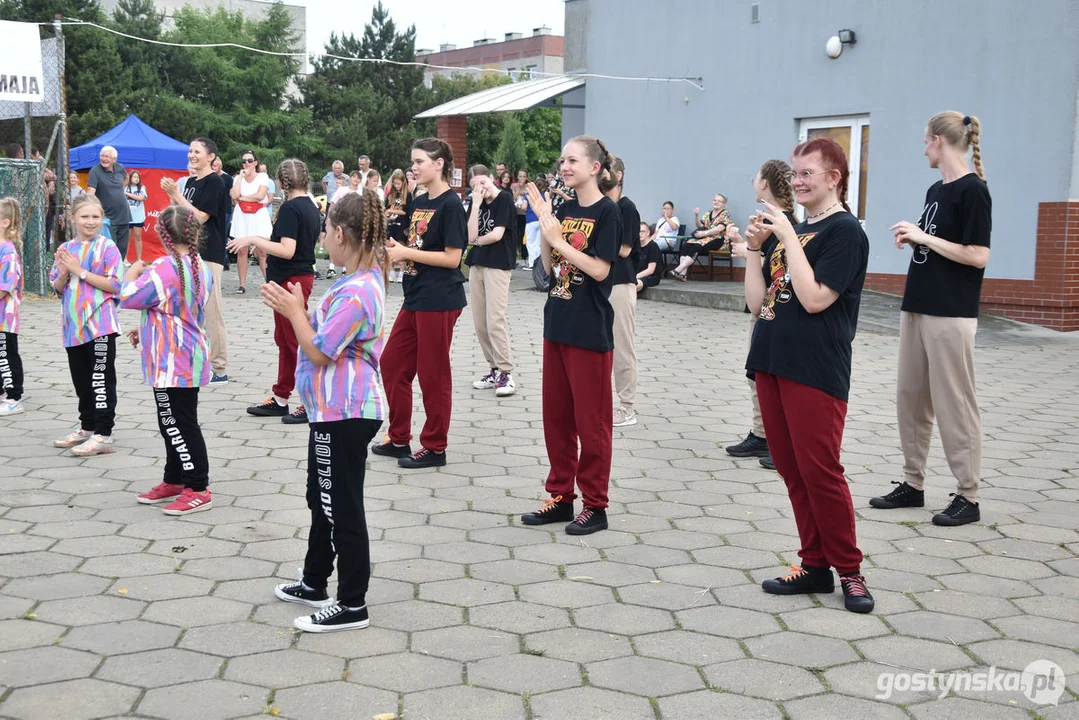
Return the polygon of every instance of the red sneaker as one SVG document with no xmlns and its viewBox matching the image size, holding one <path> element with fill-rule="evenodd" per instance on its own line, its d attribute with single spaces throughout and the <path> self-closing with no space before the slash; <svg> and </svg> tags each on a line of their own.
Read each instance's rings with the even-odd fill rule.
<svg viewBox="0 0 1079 720">
<path fill-rule="evenodd" d="M 155 504 L 180 495 L 184 489 L 183 485 L 161 482 L 148 491 L 137 495 L 137 502 L 144 504 Z"/>
<path fill-rule="evenodd" d="M 212 500 L 210 490 L 200 493 L 196 492 L 188 488 L 184 488 L 177 499 L 173 502 L 163 507 L 163 514 L 176 516 L 185 515 L 210 509 L 212 506 Z"/>
</svg>

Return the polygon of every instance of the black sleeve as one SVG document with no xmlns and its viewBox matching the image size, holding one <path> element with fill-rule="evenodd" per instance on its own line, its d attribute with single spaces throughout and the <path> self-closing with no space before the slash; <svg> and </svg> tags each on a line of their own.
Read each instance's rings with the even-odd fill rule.
<svg viewBox="0 0 1079 720">
<path fill-rule="evenodd" d="M 983 183 L 979 182 L 964 190 L 961 198 L 960 211 L 961 215 L 959 219 L 962 229 L 962 235 L 959 241 L 962 245 L 990 246 L 991 221 L 991 199 L 987 186 Z"/>
<path fill-rule="evenodd" d="M 644 249 L 644 260 L 638 270 L 639 271 L 645 269 L 649 263 L 658 263 L 661 257 L 659 249 L 655 242 L 650 242 Z"/>
<path fill-rule="evenodd" d="M 281 206 L 273 226 L 271 238 L 274 242 L 280 242 L 281 238 L 288 237 L 298 241 L 301 240 L 301 231 L 302 217 L 293 203 L 291 201 Z"/>
<path fill-rule="evenodd" d="M 413 199 L 414 199 L 411 193 L 406 191 L 406 194 L 402 209 L 405 214 L 400 217 L 401 221 L 406 222 L 411 218 L 412 213 Z"/>
<path fill-rule="evenodd" d="M 868 243 L 856 220 L 851 216 L 851 220 L 829 230 L 813 268 L 816 281 L 824 285 L 839 294 L 843 294 L 857 278 L 865 273 L 868 260 Z"/>
<path fill-rule="evenodd" d="M 504 192 L 500 192 L 495 201 L 495 206 L 492 210 L 491 214 L 494 222 L 494 227 L 501 227 L 509 229 L 515 221 L 516 210 L 509 193 Z"/>
<path fill-rule="evenodd" d="M 612 263 L 617 259 L 622 235 L 622 221 L 620 209 L 611 200 L 604 213 L 600 217 L 593 231 L 591 247 L 594 256 Z"/>
<path fill-rule="evenodd" d="M 442 227 L 444 248 L 465 248 L 468 243 L 467 218 L 461 200 L 456 196 L 448 199 L 443 209 L 444 215 Z M 451 190 L 447 192 L 455 192 Z"/>
</svg>

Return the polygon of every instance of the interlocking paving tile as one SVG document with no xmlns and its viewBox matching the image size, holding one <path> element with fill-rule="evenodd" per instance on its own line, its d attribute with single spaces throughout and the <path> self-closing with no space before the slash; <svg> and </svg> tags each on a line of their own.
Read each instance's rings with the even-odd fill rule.
<svg viewBox="0 0 1079 720">
<path fill-rule="evenodd" d="M 523 527 L 518 516 L 540 506 L 547 463 L 539 407 L 541 297 L 518 278 L 510 309 L 520 386 L 517 397 L 499 402 L 456 377 L 448 467 L 403 473 L 390 461 L 372 457 L 364 482 L 374 569 L 367 596 L 372 625 L 363 631 L 304 635 L 292 629 L 293 618 L 312 610 L 276 600 L 273 585 L 293 580 L 303 563 L 310 516 L 305 500 L 307 430 L 249 418 L 242 412 L 267 383 L 265 336 L 272 317 L 255 296 L 232 296 L 235 275 L 225 276 L 232 385 L 205 389 L 199 407 L 210 451 L 215 508 L 190 518 L 169 518 L 131 498 L 159 478 L 162 455 L 149 392 L 142 391 L 137 356 L 124 352 L 118 363 L 122 404 L 116 454 L 81 460 L 48 445 L 71 422 L 70 380 L 49 333 L 28 332 L 23 355 L 35 386 L 25 414 L 6 424 L 0 443 L 6 485 L 0 513 L 0 716 L 21 718 L 139 717 L 366 717 L 403 710 L 405 718 L 635 718 L 821 717 L 1013 718 L 1035 710 L 1047 720 L 1073 717 L 1078 703 L 1068 694 L 1059 708 L 1036 708 L 1021 695 L 961 693 L 942 700 L 909 692 L 878 700 L 881 669 L 1022 668 L 1039 657 L 1058 663 L 1069 677 L 1079 674 L 1079 522 L 1067 503 L 1078 499 L 1074 356 L 1079 338 L 980 322 L 977 356 L 984 433 L 983 522 L 956 528 L 933 527 L 929 517 L 947 502 L 952 483 L 937 439 L 931 448 L 926 508 L 882 512 L 868 507 L 868 498 L 886 491 L 904 463 L 894 428 L 895 335 L 859 332 L 844 448 L 864 566 L 878 608 L 869 616 L 846 613 L 841 592 L 815 596 L 766 596 L 759 584 L 797 561 L 798 537 L 782 479 L 748 459 L 731 459 L 722 449 L 749 430 L 745 380 L 737 373 L 702 374 L 691 396 L 672 399 L 666 367 L 708 363 L 720 348 L 745 349 L 745 315 L 643 301 L 636 308 L 641 373 L 637 426 L 615 433 L 608 531 L 585 537 L 566 536 L 561 526 Z M 464 317 L 452 353 L 456 371 L 483 362 Z M 53 322 L 55 305 L 28 298 L 23 321 L 39 329 Z M 400 287 L 392 286 L 387 318 L 400 306 Z M 1040 374 L 1028 373 L 1031 346 L 1037 346 Z M 417 402 L 415 428 L 425 419 Z"/>
</svg>

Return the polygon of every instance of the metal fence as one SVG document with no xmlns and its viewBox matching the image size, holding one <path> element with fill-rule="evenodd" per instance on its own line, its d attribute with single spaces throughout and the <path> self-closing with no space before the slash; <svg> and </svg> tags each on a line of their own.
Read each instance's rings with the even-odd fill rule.
<svg viewBox="0 0 1079 720">
<path fill-rule="evenodd" d="M 48 285 L 47 277 L 51 262 L 45 230 L 47 212 L 43 162 L 39 161 L 0 158 L 0 197 L 11 196 L 18 201 L 21 213 L 25 291 L 43 295 Z"/>
</svg>

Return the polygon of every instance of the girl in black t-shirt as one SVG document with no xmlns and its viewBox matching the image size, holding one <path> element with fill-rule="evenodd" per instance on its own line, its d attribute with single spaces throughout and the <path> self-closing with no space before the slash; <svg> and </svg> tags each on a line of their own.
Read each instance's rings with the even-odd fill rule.
<svg viewBox="0 0 1079 720">
<path fill-rule="evenodd" d="M 661 262 L 661 253 L 658 246 L 652 240 L 655 230 L 653 226 L 645 222 L 639 222 L 639 237 L 641 248 L 638 266 L 636 289 L 638 293 L 649 287 L 657 286 L 661 279 L 663 270 Z"/>
<path fill-rule="evenodd" d="M 373 454 L 397 458 L 400 468 L 419 468 L 444 466 L 452 405 L 450 350 L 454 326 L 466 303 L 463 287 L 464 278 L 459 268 L 463 249 L 467 242 L 466 216 L 460 197 L 448 185 L 453 172 L 453 151 L 449 144 L 435 137 L 415 141 L 411 148 L 412 167 L 418 184 L 424 186 L 427 192 L 414 198 L 407 244 L 390 240 L 387 249 L 390 262 L 404 264 L 404 304 L 394 323 L 380 362 L 389 408 L 389 433 L 384 443 L 372 447 Z M 413 455 L 410 447 L 413 380 L 418 376 L 427 418 L 420 436 L 421 449 Z"/>
<path fill-rule="evenodd" d="M 287 289 L 296 284 L 302 289 L 305 310 L 313 285 L 315 252 L 322 226 L 319 211 L 309 195 L 310 177 L 306 165 L 298 159 L 287 159 L 279 165 L 276 173 L 278 189 L 286 198 L 276 215 L 270 237 L 249 236 L 232 239 L 228 247 L 230 251 L 240 253 L 251 247 L 267 256 L 266 279 Z M 278 375 L 270 396 L 262 403 L 246 408 L 249 414 L 262 417 L 280 417 L 285 424 L 307 423 L 306 408 L 301 404 L 290 415 L 287 402 L 295 386 L 298 343 L 292 322 L 275 310 L 274 315 L 274 339 L 279 349 Z"/>
<path fill-rule="evenodd" d="M 550 469 L 545 488 L 551 497 L 538 512 L 522 515 L 522 523 L 532 525 L 570 521 L 565 529 L 568 534 L 583 535 L 607 528 L 606 510 L 612 451 L 611 375 L 613 356 L 613 312 L 609 299 L 612 267 L 621 241 L 621 214 L 616 203 L 604 196 L 597 181 L 610 171 L 610 156 L 600 139 L 579 135 L 564 146 L 561 170 L 566 185 L 576 190 L 576 199 L 565 202 L 556 214 L 552 213 L 550 198 L 544 200 L 535 184 L 528 184 L 527 199 L 541 223 L 541 259 L 549 277 L 549 290 L 544 312 L 543 401 L 543 424 Z M 583 511 L 573 519 L 574 482 L 583 496 Z"/>
<path fill-rule="evenodd" d="M 764 163 L 752 181 L 757 202 L 769 202 L 781 209 L 792 226 L 798 222 L 793 214 L 794 203 L 791 179 L 793 172 L 786 162 L 772 159 Z M 757 457 L 761 466 L 770 469 L 776 469 L 769 453 L 754 378 L 748 377 L 752 410 L 752 428 L 744 440 L 724 450 L 733 457 Z M 746 243 L 736 226 L 730 225 L 727 229 L 727 236 L 731 243 L 732 255 L 746 260 L 748 267 L 750 259 L 747 254 Z M 758 315 L 750 312 L 749 337 L 751 342 Z"/>
<path fill-rule="evenodd" d="M 640 216 L 634 203 L 623 195 L 625 166 L 621 158 L 611 155 L 611 177 L 605 177 L 601 186 L 606 196 L 616 203 L 621 214 L 622 233 L 619 242 L 618 256 L 611 270 L 611 287 L 609 299 L 614 313 L 614 347 L 613 366 L 615 394 L 619 405 L 613 412 L 613 427 L 626 427 L 638 424 L 634 409 L 637 388 L 638 368 L 635 346 L 635 312 L 637 295 L 636 284 L 636 267 L 641 252 L 639 236 Z"/>
<path fill-rule="evenodd" d="M 840 457 L 850 380 L 851 348 L 868 260 L 868 238 L 845 203 L 849 166 L 843 149 L 832 139 L 818 138 L 797 146 L 793 154 L 793 190 L 807 213 L 806 221 L 793 227 L 780 208 L 770 203 L 752 219 L 747 236 L 749 255 L 745 284 L 746 304 L 759 316 L 745 367 L 754 377 L 772 458 L 787 487 L 799 533 L 803 564 L 782 577 L 763 581 L 762 588 L 772 594 L 831 593 L 834 589 L 833 567 L 839 572 L 847 610 L 863 613 L 871 611 L 874 603 L 859 569 L 863 556 L 857 545 L 853 504 Z"/>
<path fill-rule="evenodd" d="M 387 224 L 387 236 L 399 243 L 406 242 L 411 215 L 413 198 L 412 193 L 409 189 L 409 184 L 404 172 L 399 169 L 392 173 L 386 190 L 385 201 L 385 212 Z M 390 282 L 402 282 L 402 268 L 391 268 L 389 275 Z"/>
<path fill-rule="evenodd" d="M 897 248 L 908 246 L 913 250 L 902 304 L 897 385 L 897 412 L 900 440 L 904 455 L 904 478 L 891 493 L 869 500 L 875 508 L 923 507 L 923 487 L 934 414 L 937 419 L 944 452 L 958 486 L 949 507 L 932 517 L 933 524 L 945 526 L 963 525 L 981 519 L 977 497 L 981 468 L 982 432 L 975 388 L 974 347 L 982 279 L 989 256 L 992 205 L 981 161 L 979 119 L 948 110 L 931 117 L 925 132 L 925 153 L 931 167 L 939 169 L 943 178 L 929 188 L 918 225 L 903 221 L 892 227 Z M 973 149 L 974 172 L 968 166 L 966 152 Z"/>
</svg>

